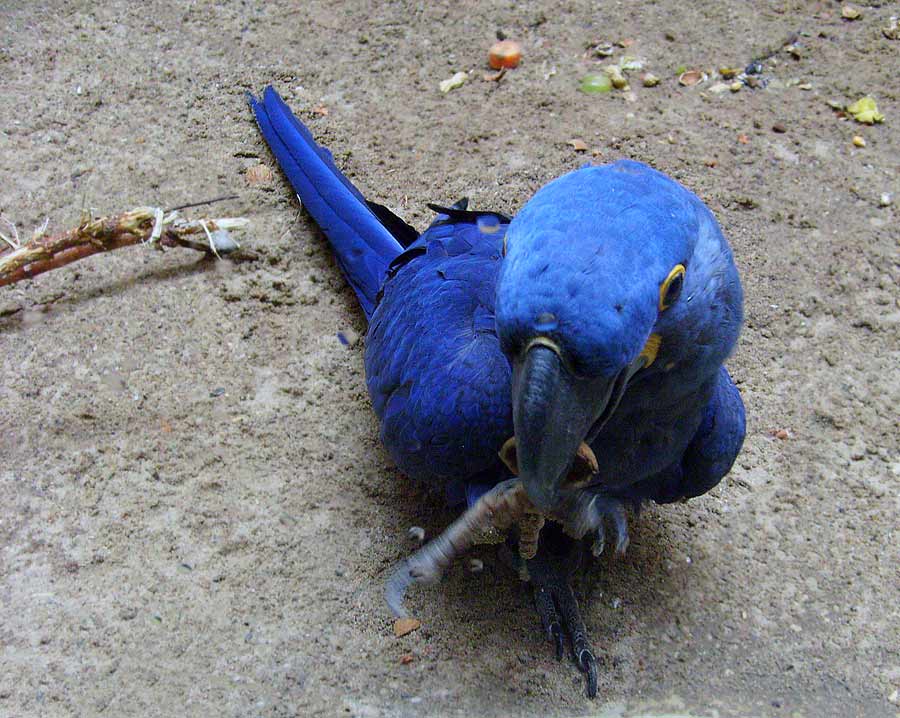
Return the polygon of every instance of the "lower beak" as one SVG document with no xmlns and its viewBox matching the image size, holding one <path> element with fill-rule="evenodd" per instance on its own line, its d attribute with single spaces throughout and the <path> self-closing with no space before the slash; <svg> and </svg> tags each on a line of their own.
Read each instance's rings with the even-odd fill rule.
<svg viewBox="0 0 900 718">
<path fill-rule="evenodd" d="M 513 413 L 519 474 L 529 498 L 539 510 L 549 514 L 560 504 L 565 494 L 565 480 L 580 445 L 608 406 L 614 408 L 624 388 L 618 378 L 581 379 L 574 376 L 565 368 L 559 354 L 551 343 L 534 343 L 514 365 L 512 387 Z"/>
</svg>

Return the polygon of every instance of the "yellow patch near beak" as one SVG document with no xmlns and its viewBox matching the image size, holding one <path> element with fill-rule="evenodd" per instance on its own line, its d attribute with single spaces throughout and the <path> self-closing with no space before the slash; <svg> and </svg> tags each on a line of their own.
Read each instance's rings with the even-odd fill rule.
<svg viewBox="0 0 900 718">
<path fill-rule="evenodd" d="M 653 333 L 649 337 L 642 350 L 639 356 L 644 358 L 644 368 L 649 367 L 655 360 L 662 342 L 662 338 L 659 334 Z"/>
</svg>

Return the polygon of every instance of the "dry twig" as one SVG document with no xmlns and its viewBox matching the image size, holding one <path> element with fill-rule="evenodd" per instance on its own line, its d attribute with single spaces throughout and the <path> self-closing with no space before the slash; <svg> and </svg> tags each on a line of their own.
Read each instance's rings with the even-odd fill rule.
<svg viewBox="0 0 900 718">
<path fill-rule="evenodd" d="M 149 243 L 160 248 L 180 246 L 219 256 L 227 255 L 232 259 L 256 259 L 255 253 L 244 250 L 230 237 L 228 230 L 238 230 L 249 226 L 247 218 L 229 218 L 185 220 L 175 210 L 165 214 L 160 208 L 140 207 L 117 215 L 85 220 L 77 228 L 58 234 L 46 236 L 39 232 L 29 241 L 20 243 L 17 237 L 2 236 L 9 246 L 5 249 L 0 248 L 0 286 L 12 284 L 60 267 L 91 255 L 137 244 Z"/>
</svg>

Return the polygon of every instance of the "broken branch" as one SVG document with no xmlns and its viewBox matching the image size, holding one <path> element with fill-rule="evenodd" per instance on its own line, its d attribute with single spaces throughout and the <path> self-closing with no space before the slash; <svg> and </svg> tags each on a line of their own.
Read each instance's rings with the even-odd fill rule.
<svg viewBox="0 0 900 718">
<path fill-rule="evenodd" d="M 16 246 L 11 242 L 9 248 L 0 252 L 0 287 L 28 279 L 91 255 L 134 245 L 148 243 L 162 248 L 178 246 L 237 260 L 256 259 L 256 254 L 242 249 L 230 236 L 229 231 L 243 229 L 249 225 L 247 218 L 229 218 L 185 220 L 175 210 L 166 214 L 158 208 L 140 207 L 121 214 L 83 221 L 77 228 L 58 234 L 46 236 L 39 233 L 29 241 Z"/>
</svg>

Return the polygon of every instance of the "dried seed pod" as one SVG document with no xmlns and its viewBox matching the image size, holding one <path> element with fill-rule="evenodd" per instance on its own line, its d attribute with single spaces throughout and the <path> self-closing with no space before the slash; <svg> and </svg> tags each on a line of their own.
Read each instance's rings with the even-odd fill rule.
<svg viewBox="0 0 900 718">
<path fill-rule="evenodd" d="M 510 40 L 503 40 L 495 43 L 491 46 L 489 53 L 489 63 L 492 68 L 498 70 L 502 68 L 511 69 L 517 67 L 521 60 L 521 46 L 517 42 Z"/>
<path fill-rule="evenodd" d="M 698 70 L 689 70 L 682 73 L 679 77 L 679 82 L 681 85 L 689 87 L 694 86 L 702 82 L 705 78 L 704 73 Z"/>
</svg>

